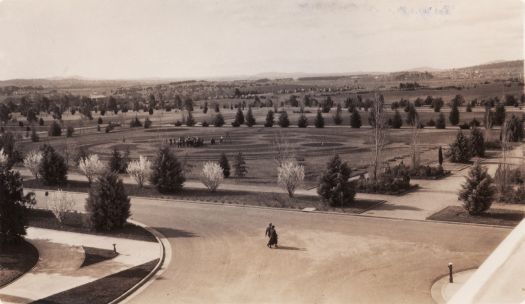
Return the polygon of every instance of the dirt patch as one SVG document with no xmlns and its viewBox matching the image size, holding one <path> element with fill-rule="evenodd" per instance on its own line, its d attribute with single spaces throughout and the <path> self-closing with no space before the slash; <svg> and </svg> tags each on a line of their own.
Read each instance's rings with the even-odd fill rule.
<svg viewBox="0 0 525 304">
<path fill-rule="evenodd" d="M 1 287 L 13 281 L 31 269 L 36 264 L 39 255 L 37 249 L 29 243 L 24 240 L 19 240 L 18 242 L 10 244 L 3 244 L 0 248 L 0 287 Z"/>
<path fill-rule="evenodd" d="M 506 226 L 515 227 L 523 219 L 524 215 L 522 211 L 503 209 L 489 209 L 489 211 L 483 214 L 476 216 L 469 215 L 465 209 L 459 206 L 449 206 L 427 218 L 430 220 L 452 222 L 469 223 L 493 225 Z"/>
</svg>

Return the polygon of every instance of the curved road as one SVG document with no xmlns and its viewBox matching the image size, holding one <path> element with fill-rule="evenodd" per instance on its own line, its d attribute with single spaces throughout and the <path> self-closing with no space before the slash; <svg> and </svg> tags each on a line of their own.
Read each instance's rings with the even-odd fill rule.
<svg viewBox="0 0 525 304">
<path fill-rule="evenodd" d="M 369 217 L 305 213 L 293 211 L 214 205 L 132 198 L 133 218 L 154 227 L 167 237 L 172 247 L 172 260 L 166 271 L 144 291 L 131 299 L 130 303 L 347 303 L 351 302 L 368 303 L 432 303 L 430 288 L 434 280 L 448 272 L 447 265 L 451 260 L 457 269 L 477 267 L 510 231 L 509 229 L 414 221 L 385 219 Z M 265 229 L 269 222 L 274 222 L 279 233 L 280 250 L 266 248 Z"/>
</svg>

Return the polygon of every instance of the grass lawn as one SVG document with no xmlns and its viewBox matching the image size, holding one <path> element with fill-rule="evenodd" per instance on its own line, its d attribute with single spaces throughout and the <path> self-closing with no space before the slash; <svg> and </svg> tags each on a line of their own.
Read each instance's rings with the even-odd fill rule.
<svg viewBox="0 0 525 304">
<path fill-rule="evenodd" d="M 463 208 L 459 206 L 448 206 L 442 210 L 428 217 L 429 220 L 454 222 L 469 223 L 493 225 L 508 226 L 515 227 L 523 219 L 524 215 L 523 211 L 502 209 L 489 209 L 489 211 L 484 214 L 477 216 L 472 216 Z"/>
<path fill-rule="evenodd" d="M 383 202 L 376 200 L 356 200 L 352 206 L 346 206 L 343 208 L 326 206 L 319 197 L 315 196 L 297 195 L 291 199 L 286 193 L 255 192 L 249 191 L 223 190 L 219 189 L 215 192 L 211 192 L 206 189 L 184 188 L 182 192 L 177 194 L 161 194 L 153 186 L 146 186 L 140 189 L 137 185 L 125 184 L 124 186 L 129 196 L 132 196 L 197 201 L 227 204 L 247 205 L 271 207 L 297 209 L 312 207 L 322 211 L 339 211 L 351 213 L 361 213 Z M 69 181 L 69 183 L 61 188 L 66 191 L 85 192 L 89 192 L 89 186 L 87 182 L 83 181 Z M 56 190 L 56 187 L 50 187 L 42 185 L 39 181 L 33 180 L 24 181 L 24 188 L 30 188 Z M 60 226 L 55 219 L 53 226 L 58 227 Z M 48 211 L 48 216 L 53 215 Z"/>
<path fill-rule="evenodd" d="M 33 209 L 30 211 L 29 226 L 50 229 L 62 230 L 66 231 L 99 235 L 112 236 L 120 238 L 124 238 L 138 240 L 153 242 L 156 242 L 156 238 L 144 228 L 128 223 L 122 228 L 106 233 L 98 233 L 89 229 L 84 223 L 86 223 L 85 214 L 79 214 L 79 216 L 84 217 L 79 225 L 61 225 L 50 210 L 40 209 Z"/>
<path fill-rule="evenodd" d="M 39 300 L 33 303 L 48 304 L 64 303 L 73 304 L 87 303 L 94 304 L 103 304 L 108 303 L 121 295 L 131 288 L 152 271 L 158 262 L 158 258 L 147 263 L 125 270 L 92 282 L 51 296 L 44 299 Z"/>
<path fill-rule="evenodd" d="M 12 244 L 3 244 L 0 248 L 0 287 L 6 285 L 30 270 L 37 262 L 39 254 L 35 247 L 23 240 Z"/>
</svg>

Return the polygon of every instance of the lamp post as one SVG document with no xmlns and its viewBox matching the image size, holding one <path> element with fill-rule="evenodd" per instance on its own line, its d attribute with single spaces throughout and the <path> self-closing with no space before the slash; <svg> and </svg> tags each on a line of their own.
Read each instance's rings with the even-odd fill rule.
<svg viewBox="0 0 525 304">
<path fill-rule="evenodd" d="M 449 273 L 449 283 L 453 283 L 453 263 L 451 262 L 448 263 Z"/>
</svg>

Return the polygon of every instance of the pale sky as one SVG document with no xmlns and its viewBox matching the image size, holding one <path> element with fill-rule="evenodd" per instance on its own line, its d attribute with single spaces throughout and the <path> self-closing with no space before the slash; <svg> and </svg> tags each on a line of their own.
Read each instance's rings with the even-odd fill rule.
<svg viewBox="0 0 525 304">
<path fill-rule="evenodd" d="M 523 27 L 524 5 L 521 0 L 84 0 L 0 0 L 0 79 L 80 76 L 91 78 L 180 78 L 249 75 L 268 72 L 340 73 L 362 71 L 393 71 L 418 67 L 446 68 L 467 66 L 498 60 L 523 59 Z"/>
</svg>

